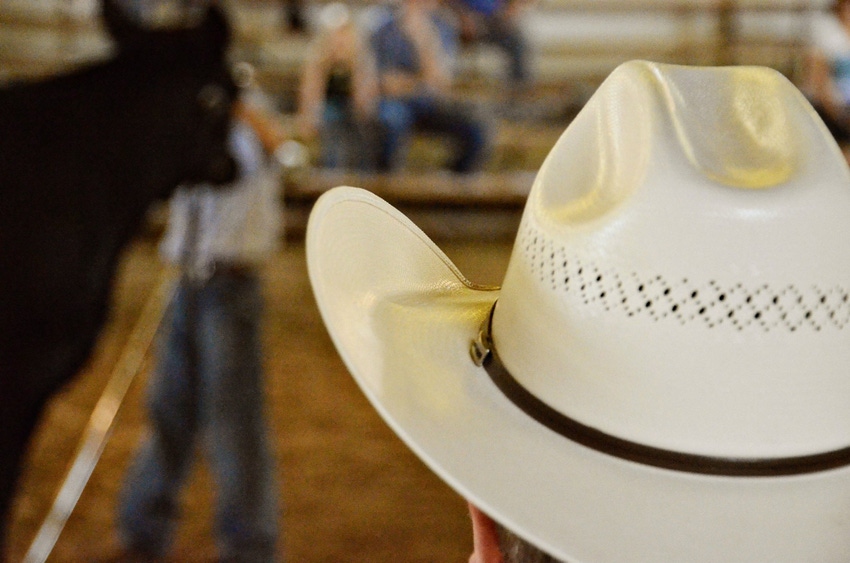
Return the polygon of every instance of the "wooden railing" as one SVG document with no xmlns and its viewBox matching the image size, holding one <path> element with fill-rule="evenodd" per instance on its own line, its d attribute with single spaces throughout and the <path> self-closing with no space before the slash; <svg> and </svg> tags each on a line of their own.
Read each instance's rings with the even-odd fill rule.
<svg viewBox="0 0 850 563">
<path fill-rule="evenodd" d="M 331 187 L 345 185 L 364 188 L 395 204 L 404 205 L 436 205 L 442 207 L 485 207 L 515 209 L 523 207 L 536 173 L 528 171 L 485 172 L 472 174 L 453 174 L 442 171 L 432 171 L 381 173 L 361 173 L 315 168 L 283 174 L 284 198 L 290 204 L 311 203 Z"/>
<path fill-rule="evenodd" d="M 320 169 L 287 172 L 283 177 L 284 221 L 286 238 L 297 239 L 303 236 L 309 213 L 315 200 L 326 191 L 337 186 L 351 186 L 366 189 L 380 196 L 401 210 L 434 239 L 465 239 L 486 237 L 491 240 L 509 240 L 515 236 L 523 208 L 535 176 L 533 172 L 523 171 L 484 173 L 465 175 L 450 174 L 442 171 L 406 172 L 379 174 L 349 173 Z"/>
</svg>

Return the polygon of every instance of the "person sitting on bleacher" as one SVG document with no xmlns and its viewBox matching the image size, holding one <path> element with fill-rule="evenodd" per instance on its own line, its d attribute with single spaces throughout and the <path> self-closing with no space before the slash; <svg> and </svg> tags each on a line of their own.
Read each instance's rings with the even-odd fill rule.
<svg viewBox="0 0 850 563">
<path fill-rule="evenodd" d="M 378 164 L 380 170 L 393 170 L 402 166 L 407 143 L 414 129 L 433 132 L 446 136 L 453 144 L 453 156 L 447 167 L 453 172 L 467 173 L 479 170 L 484 162 L 490 143 L 488 131 L 484 121 L 475 116 L 474 108 L 451 98 L 452 76 L 452 62 L 457 50 L 457 35 L 455 30 L 437 11 L 437 0 L 405 0 L 383 15 L 372 35 L 372 46 L 377 58 L 381 95 L 379 106 L 379 117 L 383 130 L 383 138 Z"/>
<path fill-rule="evenodd" d="M 320 14 L 321 32 L 314 42 L 304 68 L 299 95 L 297 126 L 300 139 L 309 142 L 318 138 L 321 152 L 320 163 L 322 167 L 371 170 L 375 168 L 377 145 L 377 121 L 378 79 L 373 55 L 348 9 L 343 4 L 333 3 L 325 7 Z"/>
</svg>

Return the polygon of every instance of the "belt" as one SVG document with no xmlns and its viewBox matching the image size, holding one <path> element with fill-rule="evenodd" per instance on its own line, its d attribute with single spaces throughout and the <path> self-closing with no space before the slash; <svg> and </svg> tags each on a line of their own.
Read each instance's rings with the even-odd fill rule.
<svg viewBox="0 0 850 563">
<path fill-rule="evenodd" d="M 211 266 L 211 275 L 220 274 L 242 277 L 255 274 L 256 272 L 256 266 L 253 264 L 248 262 L 226 261 L 214 261 Z"/>
<path fill-rule="evenodd" d="M 183 274 L 188 281 L 204 283 L 215 276 L 224 276 L 238 278 L 254 277 L 257 273 L 257 267 L 254 263 L 242 261 L 224 260 L 215 260 L 194 267 L 188 266 L 183 268 Z"/>
</svg>

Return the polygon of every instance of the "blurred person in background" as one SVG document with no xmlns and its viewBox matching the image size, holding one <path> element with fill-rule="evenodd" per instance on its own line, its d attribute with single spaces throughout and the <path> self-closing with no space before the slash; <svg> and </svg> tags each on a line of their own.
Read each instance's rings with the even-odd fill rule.
<svg viewBox="0 0 850 563">
<path fill-rule="evenodd" d="M 218 488 L 215 529 L 221 561 L 232 563 L 271 563 L 278 560 L 279 516 L 275 463 L 267 435 L 261 326 L 264 311 L 259 267 L 279 247 L 281 218 L 277 167 L 269 157 L 282 137 L 246 65 L 237 65 L 236 77 L 243 92 L 234 110 L 229 142 L 238 169 L 236 182 L 221 189 L 206 185 L 181 186 L 171 199 L 168 226 L 160 247 L 163 258 L 179 268 L 180 276 L 167 310 L 159 337 L 158 363 L 147 394 L 150 432 L 129 467 L 118 502 L 117 528 L 120 541 L 116 561 L 152 561 L 165 556 L 171 545 L 179 512 L 179 496 L 199 448 L 203 450 Z M 165 10 L 155 2 L 147 2 L 141 12 L 128 11 L 146 23 Z M 192 16 L 188 12 L 177 10 L 179 20 Z M 184 3 L 182 9 L 194 9 L 194 3 Z"/>
<path fill-rule="evenodd" d="M 833 5 L 831 11 L 817 15 L 813 20 L 810 38 L 811 46 L 806 63 L 804 80 L 802 89 L 820 115 L 848 158 L 850 155 L 850 77 L 850 0 L 837 0 Z"/>
<path fill-rule="evenodd" d="M 299 93 L 297 123 L 297 134 L 305 143 L 318 139 L 320 155 L 320 166 L 328 168 L 341 168 L 367 171 L 375 169 L 378 140 L 377 112 L 379 88 L 375 60 L 369 45 L 347 7 L 340 3 L 333 3 L 322 8 L 319 18 L 320 30 L 312 45 L 303 70 Z"/>
<path fill-rule="evenodd" d="M 150 432 L 129 468 L 119 502 L 117 525 L 125 557 L 142 560 L 165 556 L 170 546 L 179 511 L 179 494 L 189 473 L 198 447 L 202 447 L 218 488 L 215 529 L 222 561 L 237 563 L 268 563 L 276 561 L 279 521 L 274 463 L 265 418 L 262 339 L 263 299 L 259 268 L 277 248 L 280 235 L 280 214 L 277 176 L 247 118 L 235 118 L 229 142 L 240 169 L 236 183 L 222 191 L 206 186 L 181 187 L 171 201 L 168 228 L 161 245 L 162 257 L 179 267 L 181 276 L 167 312 L 160 338 L 159 360 L 148 394 Z"/>
<path fill-rule="evenodd" d="M 471 173 L 481 169 L 489 153 L 490 135 L 485 121 L 478 116 L 475 107 L 453 98 L 452 92 L 454 64 L 457 53 L 457 34 L 455 29 L 438 9 L 438 0 L 402 0 L 399 4 L 382 14 L 371 37 L 372 46 L 377 59 L 381 94 L 379 109 L 383 138 L 379 159 L 379 170 L 395 170 L 404 166 L 408 141 L 414 131 L 426 131 L 444 136 L 451 144 L 451 159 L 447 166 L 452 172 Z"/>
</svg>

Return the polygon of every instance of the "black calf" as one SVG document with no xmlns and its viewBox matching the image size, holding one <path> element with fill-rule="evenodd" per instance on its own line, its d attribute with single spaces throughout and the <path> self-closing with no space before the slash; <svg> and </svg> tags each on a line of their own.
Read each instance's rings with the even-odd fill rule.
<svg viewBox="0 0 850 563">
<path fill-rule="evenodd" d="M 0 532 L 4 528 L 23 452 L 46 400 L 79 369 L 89 355 L 107 312 L 111 282 L 120 252 L 141 221 L 152 200 L 167 197 L 178 184 L 199 182 L 226 183 L 235 175 L 226 142 L 230 110 L 237 90 L 224 59 L 230 33 L 225 16 L 212 7 L 199 27 L 179 30 L 149 31 L 136 26 L 109 0 L 103 5 L 103 21 L 116 43 L 116 53 L 110 60 L 43 82 L 16 85 L 0 90 Z"/>
</svg>

